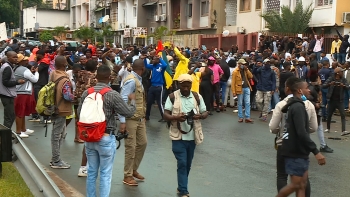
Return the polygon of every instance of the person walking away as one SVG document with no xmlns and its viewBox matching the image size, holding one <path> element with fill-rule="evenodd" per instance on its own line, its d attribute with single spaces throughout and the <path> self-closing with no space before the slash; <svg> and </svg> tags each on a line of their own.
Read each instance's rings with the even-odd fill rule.
<svg viewBox="0 0 350 197">
<path fill-rule="evenodd" d="M 322 86 L 322 88 L 327 88 L 328 90 L 327 96 L 328 106 L 327 128 L 324 132 L 330 132 L 330 128 L 331 120 L 333 114 L 336 109 L 338 109 L 341 117 L 342 132 L 341 136 L 348 135 L 350 134 L 349 132 L 345 130 L 345 126 L 346 120 L 345 121 L 344 100 L 344 95 L 349 89 L 349 84 L 348 84 L 346 79 L 343 77 L 343 73 L 344 69 L 337 67 L 334 71 L 334 75 L 330 76 Z"/>
<path fill-rule="evenodd" d="M 280 78 L 279 91 L 281 100 L 283 100 L 288 96 L 285 93 L 285 83 L 288 79 L 289 78 L 294 76 L 294 74 L 290 71 L 291 65 L 289 62 L 284 62 L 283 64 L 283 68 L 284 68 L 280 74 Z"/>
<path fill-rule="evenodd" d="M 60 148 L 62 144 L 63 138 L 65 136 L 66 128 L 66 116 L 72 115 L 72 103 L 74 100 L 74 96 L 72 90 L 72 86 L 70 82 L 69 77 L 65 71 L 66 69 L 67 61 L 64 56 L 57 56 L 55 59 L 55 65 L 56 69 L 52 72 L 50 76 L 50 81 L 56 82 L 55 89 L 55 104 L 58 110 L 58 114 L 51 117 L 54 123 L 53 126 L 51 138 L 52 158 L 50 164 L 51 168 L 66 169 L 70 168 L 70 165 L 65 162 L 61 159 L 60 152 Z"/>
<path fill-rule="evenodd" d="M 18 58 L 16 52 L 12 51 L 7 51 L 6 55 L 7 59 L 5 63 L 1 65 L 0 70 L 0 94 L 1 102 L 4 108 L 4 120 L 3 125 L 10 129 L 12 128 L 13 123 L 15 120 L 15 111 L 14 100 L 17 95 L 16 86 L 16 85 L 20 85 L 25 83 L 25 79 L 20 79 L 16 80 L 13 69 L 17 61 Z"/>
<path fill-rule="evenodd" d="M 106 129 L 103 136 L 99 142 L 85 142 L 86 150 L 86 155 L 89 162 L 88 172 L 88 176 L 86 180 L 86 191 L 87 197 L 96 197 L 96 180 L 99 173 L 100 173 L 99 190 L 99 197 L 109 197 L 111 185 L 114 158 L 116 151 L 116 140 L 114 134 L 117 129 L 117 122 L 114 117 L 118 114 L 122 115 L 126 117 L 131 117 L 135 112 L 135 94 L 133 93 L 128 96 L 130 100 L 130 105 L 127 105 L 123 100 L 119 93 L 113 90 L 111 90 L 103 95 L 103 110 L 106 118 Z M 104 88 L 108 87 L 110 80 L 111 71 L 109 67 L 105 65 L 101 65 L 97 70 L 96 78 L 98 82 L 94 87 L 94 91 L 98 92 Z M 82 105 L 85 99 L 88 95 L 87 90 L 85 90 L 82 95 L 78 110 L 78 116 L 80 116 Z"/>
<path fill-rule="evenodd" d="M 287 96 L 276 105 L 274 112 L 270 121 L 269 126 L 271 133 L 276 135 L 275 142 L 275 147 L 277 151 L 277 160 L 276 164 L 277 172 L 277 190 L 278 192 L 287 185 L 288 178 L 288 174 L 286 174 L 286 171 L 284 158 L 281 153 L 282 137 L 286 127 L 286 113 L 282 113 L 282 108 L 287 105 L 288 100 L 294 95 L 291 92 L 291 86 L 293 86 L 296 79 L 296 77 L 291 77 L 286 80 L 284 89 Z M 307 111 L 310 128 L 310 133 L 314 133 L 317 128 L 317 119 L 314 105 L 308 100 L 304 101 L 306 111 Z M 305 190 L 305 196 L 310 197 L 311 193 L 311 187 L 309 179 L 307 179 L 307 184 Z"/>
<path fill-rule="evenodd" d="M 179 86 L 179 90 L 176 91 L 168 96 L 165 106 L 164 118 L 169 121 L 171 121 L 169 129 L 169 135 L 172 142 L 172 150 L 177 161 L 177 176 L 178 184 L 177 191 L 179 196 L 184 197 L 189 197 L 188 184 L 188 179 L 196 146 L 203 142 L 203 134 L 200 119 L 206 119 L 208 115 L 204 101 L 201 95 L 191 91 L 192 77 L 187 74 L 183 74 L 178 77 Z M 192 113 L 194 122 L 190 126 L 186 120 L 186 115 L 184 114 Z"/>
<path fill-rule="evenodd" d="M 201 75 L 201 80 L 199 88 L 200 90 L 199 92 L 202 96 L 204 101 L 209 115 L 213 115 L 211 111 L 212 107 L 212 97 L 213 95 L 212 86 L 214 78 L 212 70 L 208 68 L 208 64 L 207 64 L 203 62 L 201 67 L 200 70 L 202 74 Z"/>
<path fill-rule="evenodd" d="M 256 67 L 253 71 L 253 72 L 257 77 L 258 80 L 257 85 L 257 89 L 256 102 L 257 106 L 261 113 L 260 116 L 261 120 L 266 121 L 267 121 L 268 109 L 270 105 L 271 99 L 272 96 L 276 88 L 276 83 L 275 72 L 271 69 L 270 64 L 270 60 L 265 58 L 264 62 L 264 66 Z"/>
<path fill-rule="evenodd" d="M 233 108 L 235 103 L 233 95 L 231 88 L 232 80 L 232 76 L 234 69 L 235 71 L 236 65 L 236 60 L 232 59 L 231 58 L 228 62 L 229 67 L 230 71 L 230 76 L 227 82 L 226 92 L 224 100 L 224 105 L 226 108 L 228 100 L 228 96 L 230 96 L 230 102 L 228 106 L 232 108 Z"/>
<path fill-rule="evenodd" d="M 17 81 L 21 79 L 25 80 L 26 82 L 22 84 L 16 86 L 17 96 L 14 100 L 15 111 L 16 117 L 16 132 L 20 137 L 24 138 L 29 137 L 30 134 L 34 133 L 34 131 L 26 128 L 25 120 L 25 116 L 28 116 L 35 112 L 36 102 L 33 93 L 33 83 L 37 82 L 39 77 L 39 73 L 37 72 L 38 68 L 34 67 L 30 70 L 26 67 L 28 64 L 28 57 L 26 57 L 21 54 L 17 54 L 18 65 L 14 69 L 15 80 Z"/>
<path fill-rule="evenodd" d="M 317 160 L 319 165 L 326 165 L 325 157 L 320 153 L 315 143 L 311 139 L 309 134 L 310 132 L 310 126 L 307 113 L 304 102 L 309 94 L 308 84 L 301 79 L 295 78 L 290 78 L 289 80 L 295 79 L 291 87 L 291 91 L 294 97 L 289 98 L 287 104 L 282 108 L 282 112 L 286 114 L 286 124 L 281 147 L 281 153 L 284 158 L 286 175 L 287 173 L 291 178 L 291 183 L 282 188 L 278 193 L 276 197 L 286 197 L 295 192 L 298 197 L 305 197 L 305 190 L 307 183 L 309 163 L 309 155 L 311 151 L 314 154 Z"/>
<path fill-rule="evenodd" d="M 151 79 L 151 86 L 148 91 L 147 102 L 146 116 L 145 118 L 148 122 L 150 116 L 151 108 L 155 101 L 156 101 L 157 104 L 160 112 L 161 118 L 158 122 L 164 122 L 163 117 L 164 110 L 163 107 L 162 103 L 163 89 L 165 83 L 164 78 L 164 73 L 167 66 L 166 62 L 161 58 L 160 58 L 157 54 L 149 65 L 147 62 L 146 57 L 143 56 L 144 62 L 146 68 L 152 70 Z"/>
<path fill-rule="evenodd" d="M 120 124 L 119 131 L 122 133 L 128 132 L 128 138 L 125 139 L 125 153 L 124 172 L 124 176 L 123 183 L 130 186 L 137 186 L 138 184 L 134 178 L 143 182 L 145 179 L 142 175 L 138 173 L 138 169 L 140 165 L 146 149 L 147 144 L 147 140 L 145 120 L 146 105 L 145 94 L 144 89 L 142 85 L 142 75 L 145 70 L 144 62 L 140 59 L 136 59 L 133 64 L 131 74 L 125 78 L 125 80 L 121 90 L 121 96 L 125 103 L 129 103 L 128 95 L 135 93 L 135 97 L 136 111 L 134 115 L 130 118 L 126 118 L 122 116 L 119 116 Z"/>
<path fill-rule="evenodd" d="M 231 75 L 230 74 L 230 68 L 227 63 L 226 60 L 227 59 L 224 53 L 221 53 L 221 59 L 219 63 L 219 65 L 221 68 L 223 72 L 223 74 L 221 78 L 220 79 L 220 84 L 222 104 L 225 112 L 226 110 L 226 105 L 224 105 L 225 101 L 226 94 L 229 94 L 226 91 L 228 84 L 227 82 Z"/>
<path fill-rule="evenodd" d="M 322 152 L 333 153 L 333 149 L 327 146 L 326 142 L 325 142 L 323 126 L 321 119 L 321 114 L 322 116 L 320 109 L 322 108 L 321 103 L 319 99 L 319 95 L 321 87 L 318 81 L 318 77 L 317 72 L 311 71 L 312 72 L 310 75 L 310 82 L 308 86 L 310 93 L 309 97 L 307 97 L 308 100 L 312 102 L 315 107 L 317 116 L 317 122 L 318 126 L 317 129 L 317 133 L 320 143 L 320 152 Z"/>
<path fill-rule="evenodd" d="M 319 77 L 321 81 L 322 86 L 333 73 L 332 69 L 330 67 L 330 63 L 327 61 L 326 61 L 322 63 L 323 65 L 322 69 L 318 72 Z M 326 122 L 327 120 L 328 105 L 327 96 L 328 92 L 328 88 L 321 88 L 322 100 L 322 106 L 324 106 L 322 109 L 322 122 Z"/>
<path fill-rule="evenodd" d="M 38 50 L 40 51 L 37 51 L 36 55 L 38 66 L 39 79 L 38 80 L 34 85 L 34 93 L 36 103 L 38 99 L 38 94 L 41 89 L 49 82 L 49 74 L 50 60 L 49 58 L 44 55 L 46 55 L 46 51 L 42 49 Z M 37 113 L 33 113 L 32 115 L 32 119 L 28 120 L 31 122 L 40 122 L 40 117 Z M 47 123 L 51 123 L 52 122 L 46 119 L 48 118 L 44 118 L 43 122 L 47 121 Z"/>
<path fill-rule="evenodd" d="M 210 102 L 214 104 L 214 100 L 213 98 L 215 98 L 216 106 L 216 112 L 220 112 L 220 77 L 221 79 L 224 73 L 220 66 L 217 64 L 215 58 L 212 56 L 211 55 L 208 59 L 208 64 L 209 68 L 213 71 L 214 80 L 213 81 L 212 88 L 213 90 L 212 102 Z"/>
<path fill-rule="evenodd" d="M 237 68 L 233 71 L 232 76 L 231 88 L 233 96 L 238 98 L 238 118 L 239 118 L 238 122 L 243 122 L 244 117 L 246 123 L 253 123 L 253 121 L 250 117 L 250 100 L 251 86 L 249 82 L 253 77 L 252 73 L 249 70 L 246 64 L 248 63 L 243 59 L 241 59 L 236 63 L 238 64 Z M 245 103 L 245 116 L 243 116 L 243 109 L 242 107 L 243 103 L 243 99 Z"/>
</svg>

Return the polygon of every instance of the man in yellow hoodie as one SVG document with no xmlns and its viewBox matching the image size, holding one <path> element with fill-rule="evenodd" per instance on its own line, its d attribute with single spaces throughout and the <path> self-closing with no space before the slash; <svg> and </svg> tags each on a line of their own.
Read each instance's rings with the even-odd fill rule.
<svg viewBox="0 0 350 197">
<path fill-rule="evenodd" d="M 176 66 L 175 73 L 173 78 L 173 82 L 174 81 L 176 85 L 177 83 L 178 77 L 182 74 L 187 74 L 189 71 L 188 67 L 189 63 L 190 59 L 189 61 L 188 54 L 186 52 L 182 52 L 182 54 L 177 47 L 173 44 L 172 45 L 173 49 L 176 55 L 179 59 L 178 65 Z"/>
<path fill-rule="evenodd" d="M 341 39 L 340 41 L 338 35 L 336 35 L 335 34 L 334 39 L 331 46 L 331 53 L 332 57 L 336 62 L 338 59 L 338 57 L 339 49 L 342 43 Z"/>
</svg>

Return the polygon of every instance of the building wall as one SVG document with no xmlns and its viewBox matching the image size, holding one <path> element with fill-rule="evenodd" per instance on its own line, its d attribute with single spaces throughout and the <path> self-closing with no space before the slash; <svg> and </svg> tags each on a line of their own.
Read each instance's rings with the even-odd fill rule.
<svg viewBox="0 0 350 197">
<path fill-rule="evenodd" d="M 34 31 L 35 24 L 37 20 L 36 7 L 31 7 L 23 9 L 23 26 L 24 32 L 30 32 Z M 32 28 L 32 30 L 29 29 Z"/>
<path fill-rule="evenodd" d="M 55 10 L 43 10 L 39 9 L 38 11 L 37 9 L 37 22 L 39 23 L 39 27 L 41 28 L 45 28 L 49 27 L 53 28 L 59 26 L 64 26 L 69 25 L 70 21 L 70 15 L 69 11 Z"/>
<path fill-rule="evenodd" d="M 261 12 L 261 9 L 256 9 L 256 0 L 251 0 L 250 3 L 250 10 L 248 11 L 240 11 L 241 1 L 239 0 L 237 2 L 237 10 L 238 8 L 237 15 L 237 20 L 236 27 L 224 27 L 227 28 L 230 32 L 231 33 L 237 33 L 237 28 L 239 27 L 243 27 L 247 33 L 260 31 L 262 26 L 262 20 L 260 16 Z"/>
<path fill-rule="evenodd" d="M 343 13 L 346 12 L 350 12 L 349 0 L 335 0 L 337 3 L 336 8 L 335 23 L 339 25 L 344 25 L 344 29 L 341 33 L 345 34 L 349 34 L 350 30 L 350 24 L 348 23 L 343 23 Z"/>
</svg>

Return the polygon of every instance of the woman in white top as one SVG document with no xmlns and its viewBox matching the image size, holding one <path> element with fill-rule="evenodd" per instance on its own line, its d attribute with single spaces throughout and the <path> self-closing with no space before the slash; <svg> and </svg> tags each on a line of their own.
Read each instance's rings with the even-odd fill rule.
<svg viewBox="0 0 350 197">
<path fill-rule="evenodd" d="M 226 91 L 224 102 L 224 106 L 227 106 L 228 96 L 229 94 L 230 96 L 230 106 L 233 107 L 234 105 L 234 99 L 231 88 L 232 76 L 232 74 L 234 70 L 236 67 L 236 60 L 232 59 L 231 58 L 228 62 L 228 64 L 230 68 L 230 77 L 227 82 Z"/>
</svg>

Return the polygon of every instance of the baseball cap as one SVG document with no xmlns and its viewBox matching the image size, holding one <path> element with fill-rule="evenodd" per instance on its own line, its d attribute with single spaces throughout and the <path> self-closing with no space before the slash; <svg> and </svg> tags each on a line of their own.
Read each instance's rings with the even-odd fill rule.
<svg viewBox="0 0 350 197">
<path fill-rule="evenodd" d="M 236 63 L 241 64 L 246 64 L 247 62 L 243 59 L 238 59 L 240 60 Z"/>
<path fill-rule="evenodd" d="M 270 60 L 269 59 L 265 59 L 263 62 L 263 63 L 270 62 Z"/>
<path fill-rule="evenodd" d="M 23 61 L 28 60 L 28 57 L 27 57 L 22 54 L 17 54 L 17 61 L 19 62 Z"/>
<path fill-rule="evenodd" d="M 178 79 L 179 84 L 180 83 L 185 82 L 192 82 L 192 78 L 191 75 L 187 74 L 181 74 Z"/>
<path fill-rule="evenodd" d="M 298 61 L 300 61 L 305 62 L 305 58 L 301 56 L 302 57 L 299 57 Z"/>
</svg>

